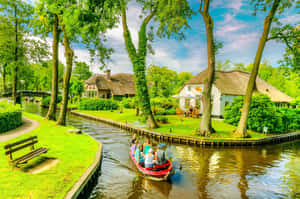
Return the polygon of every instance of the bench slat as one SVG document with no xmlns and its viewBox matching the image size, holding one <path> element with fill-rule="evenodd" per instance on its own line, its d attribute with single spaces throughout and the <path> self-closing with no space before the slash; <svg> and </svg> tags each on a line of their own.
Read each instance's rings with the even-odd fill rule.
<svg viewBox="0 0 300 199">
<path fill-rule="evenodd" d="M 21 149 L 28 147 L 28 146 L 36 144 L 36 143 L 39 141 L 35 140 L 34 141 L 27 144 L 23 145 L 20 146 L 6 151 L 5 154 L 6 155 L 10 154 Z"/>
<path fill-rule="evenodd" d="M 17 145 L 21 144 L 25 142 L 27 142 L 34 139 L 37 139 L 37 136 L 32 136 L 26 139 L 22 140 L 21 140 L 11 144 L 6 144 L 4 147 L 4 149 L 7 149 Z"/>
<path fill-rule="evenodd" d="M 14 160 L 11 162 L 15 164 L 24 163 L 42 154 L 47 152 L 50 149 L 46 148 L 40 148 L 38 149 L 33 151 L 29 153 Z"/>
</svg>

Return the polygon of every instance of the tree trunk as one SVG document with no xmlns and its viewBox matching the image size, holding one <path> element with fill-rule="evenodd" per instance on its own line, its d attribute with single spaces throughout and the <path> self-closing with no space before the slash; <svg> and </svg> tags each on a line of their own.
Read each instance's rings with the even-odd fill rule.
<svg viewBox="0 0 300 199">
<path fill-rule="evenodd" d="M 203 107 L 203 112 L 199 128 L 200 135 L 203 136 L 209 136 L 210 134 L 215 132 L 211 124 L 211 118 L 212 104 L 211 95 L 212 87 L 214 79 L 215 65 L 215 53 L 214 49 L 213 28 L 213 21 L 211 17 L 208 12 L 209 6 L 209 0 L 206 0 L 204 4 L 204 10 L 199 12 L 201 13 L 204 20 L 206 29 L 207 45 L 208 60 L 207 77 L 204 81 L 204 87 L 202 99 Z"/>
<path fill-rule="evenodd" d="M 56 108 L 57 104 L 58 86 L 58 50 L 60 31 L 58 25 L 59 24 L 58 19 L 58 17 L 55 13 L 54 17 L 53 32 L 53 38 L 52 49 L 53 53 L 52 58 L 52 87 L 51 100 L 48 112 L 45 118 L 45 119 L 50 120 L 56 120 Z"/>
<path fill-rule="evenodd" d="M 248 84 L 245 97 L 244 98 L 244 103 L 243 105 L 241 117 L 239 122 L 238 127 L 235 132 L 235 137 L 240 137 L 242 138 L 249 137 L 249 135 L 247 132 L 247 124 L 250 107 L 252 96 L 253 91 L 255 87 L 256 80 L 262 55 L 268 36 L 273 18 L 279 5 L 280 1 L 281 0 L 274 0 L 272 7 L 264 21 L 264 29 L 261 37 L 259 43 L 254 62 L 253 67 Z"/>
<path fill-rule="evenodd" d="M 121 4 L 122 14 L 123 34 L 125 42 L 126 49 L 128 53 L 130 59 L 133 66 L 135 79 L 135 84 L 137 92 L 137 95 L 139 103 L 139 107 L 141 110 L 144 117 L 146 117 L 146 124 L 147 128 L 153 129 L 158 127 L 158 126 L 154 118 L 152 113 L 149 94 L 148 89 L 145 72 L 146 70 L 146 65 L 145 61 L 147 52 L 147 44 L 146 27 L 149 22 L 154 15 L 155 11 L 151 12 L 151 14 L 145 18 L 140 28 L 139 35 L 139 42 L 138 53 L 131 39 L 131 36 L 127 26 L 126 15 L 125 4 L 122 0 Z"/>
<path fill-rule="evenodd" d="M 6 89 L 7 91 L 6 86 L 6 64 L 4 64 L 3 67 L 2 82 L 3 80 L 3 93 L 6 93 Z"/>
<path fill-rule="evenodd" d="M 69 38 L 68 37 L 64 26 L 61 22 L 61 24 L 64 40 L 64 44 L 66 60 L 66 64 L 67 64 L 63 82 L 63 91 L 61 108 L 59 116 L 57 123 L 59 125 L 65 125 L 66 123 L 66 118 L 68 101 L 69 89 L 69 84 L 72 71 L 72 67 L 73 59 L 74 54 L 70 46 Z"/>
<path fill-rule="evenodd" d="M 16 104 L 17 96 L 17 86 L 18 78 L 17 74 L 18 70 L 18 38 L 18 27 L 17 12 L 17 8 L 15 5 L 14 9 L 15 25 L 15 49 L 14 53 L 15 69 L 13 75 L 13 82 L 12 97 L 13 103 Z"/>
</svg>

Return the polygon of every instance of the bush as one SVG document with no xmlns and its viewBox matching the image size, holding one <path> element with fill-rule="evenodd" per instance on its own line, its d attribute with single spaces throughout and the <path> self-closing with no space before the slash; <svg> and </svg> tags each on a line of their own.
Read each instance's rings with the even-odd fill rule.
<svg viewBox="0 0 300 199">
<path fill-rule="evenodd" d="M 105 99 L 90 99 L 86 98 L 82 100 L 81 101 L 79 104 L 79 110 L 114 110 L 118 109 L 118 102 L 114 101 L 115 100 Z"/>
<path fill-rule="evenodd" d="M 261 94 L 252 96 L 252 101 L 250 106 L 250 110 L 248 119 L 247 128 L 254 131 L 262 132 L 265 125 L 268 129 L 268 133 L 279 133 L 284 131 L 281 115 L 277 110 L 275 105 L 268 96 Z M 224 120 L 227 123 L 237 126 L 239 122 L 241 114 L 243 103 L 243 97 L 237 97 L 229 106 L 225 107 Z"/>
<path fill-rule="evenodd" d="M 42 104 L 41 102 L 42 106 L 49 106 L 51 101 L 51 96 L 46 96 L 48 97 L 44 97 L 42 100 Z M 61 102 L 62 101 L 62 97 L 63 96 L 59 95 L 57 97 L 57 104 Z"/>
<path fill-rule="evenodd" d="M 137 102 L 137 98 L 135 97 L 131 97 L 129 98 L 123 98 L 120 104 L 122 104 L 124 108 L 130 108 L 132 109 L 136 107 Z"/>
<path fill-rule="evenodd" d="M 153 108 L 153 111 L 154 115 L 176 115 L 176 110 L 175 108 L 167 109 L 167 110 L 163 108 L 157 107 L 159 108 Z"/>
<path fill-rule="evenodd" d="M 158 108 L 156 107 L 167 109 L 167 110 L 169 109 L 176 108 L 178 105 L 177 100 L 173 98 L 169 98 L 155 97 L 157 98 L 152 98 L 151 101 L 151 107 L 154 108 Z"/>
<path fill-rule="evenodd" d="M 156 121 L 163 123 L 168 123 L 168 118 L 165 116 L 157 116 L 156 118 L 155 116 Z"/>
<path fill-rule="evenodd" d="M 300 108 L 294 108 L 296 109 L 288 108 L 278 108 L 277 110 L 279 115 L 281 116 L 282 122 L 283 127 L 286 132 L 290 131 L 299 130 L 300 128 Z"/>
<path fill-rule="evenodd" d="M 0 102 L 0 133 L 8 131 L 16 128 L 22 124 L 22 110 L 19 106 L 15 106 L 11 104 L 7 104 L 6 100 L 5 102 Z"/>
</svg>

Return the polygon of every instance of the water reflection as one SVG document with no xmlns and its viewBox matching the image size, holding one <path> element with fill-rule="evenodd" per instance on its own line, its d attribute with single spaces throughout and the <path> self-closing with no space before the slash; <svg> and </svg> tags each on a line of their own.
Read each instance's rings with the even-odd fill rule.
<svg viewBox="0 0 300 199">
<path fill-rule="evenodd" d="M 81 129 L 104 144 L 104 157 L 102 167 L 102 174 L 99 178 L 97 186 L 94 189 L 90 198 L 203 198 L 295 198 L 300 197 L 300 142 L 298 141 L 283 144 L 260 147 L 236 148 L 224 148 L 192 147 L 175 144 L 165 143 L 164 149 L 169 159 L 172 160 L 176 173 L 171 177 L 170 181 L 164 182 L 156 182 L 143 177 L 131 161 L 128 155 L 128 145 L 131 134 L 107 125 L 73 116 L 68 115 L 68 123 L 76 127 Z M 42 110 L 37 105 L 25 105 L 25 110 L 43 115 L 47 112 Z M 152 140 L 154 147 L 158 141 Z"/>
</svg>

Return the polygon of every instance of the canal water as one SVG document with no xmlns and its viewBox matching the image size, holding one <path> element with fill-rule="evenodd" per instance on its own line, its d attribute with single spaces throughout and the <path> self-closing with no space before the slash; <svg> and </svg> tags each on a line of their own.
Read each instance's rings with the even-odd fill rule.
<svg viewBox="0 0 300 199">
<path fill-rule="evenodd" d="M 102 166 L 102 170 L 97 183 L 90 196 L 91 199 L 110 198 L 153 198 L 157 199 L 162 198 L 251 198 L 300 198 L 300 141 L 288 142 L 288 143 L 265 146 L 243 148 L 239 147 L 223 148 L 197 147 L 168 143 L 163 143 L 168 157 L 173 163 L 175 167 L 175 174 L 166 182 L 161 182 L 153 181 L 142 176 L 137 170 L 131 161 L 128 154 L 128 148 L 131 135 L 130 133 L 108 125 L 71 115 L 68 115 L 68 124 L 80 129 L 103 143 L 104 156 Z M 47 110 L 41 109 L 38 105 L 32 104 L 25 104 L 25 111 L 38 114 L 44 116 Z M 157 145 L 157 141 L 152 140 L 154 146 Z"/>
</svg>

